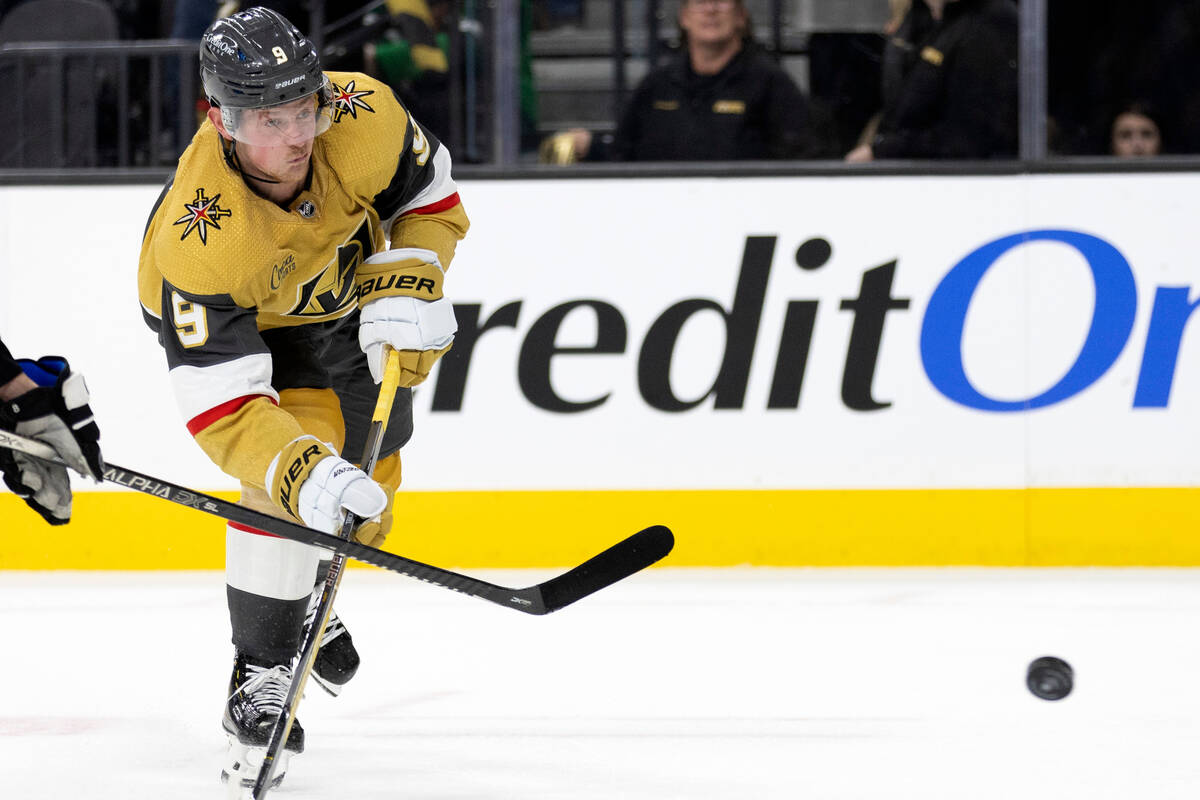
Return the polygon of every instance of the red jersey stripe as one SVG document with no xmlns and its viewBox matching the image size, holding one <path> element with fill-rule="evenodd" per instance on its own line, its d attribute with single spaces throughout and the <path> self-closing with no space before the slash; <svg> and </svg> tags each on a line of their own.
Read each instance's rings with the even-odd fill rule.
<svg viewBox="0 0 1200 800">
<path fill-rule="evenodd" d="M 409 214 L 435 214 L 444 211 L 457 205 L 461 202 L 458 192 L 456 192 L 446 197 L 428 205 L 413 209 L 404 213 L 405 217 Z"/>
<path fill-rule="evenodd" d="M 188 431 L 194 436 L 222 418 L 234 413 L 249 402 L 260 397 L 266 397 L 273 403 L 277 404 L 275 400 L 265 395 L 254 394 L 244 396 L 227 401 L 204 412 L 191 419 L 187 424 Z"/>
</svg>

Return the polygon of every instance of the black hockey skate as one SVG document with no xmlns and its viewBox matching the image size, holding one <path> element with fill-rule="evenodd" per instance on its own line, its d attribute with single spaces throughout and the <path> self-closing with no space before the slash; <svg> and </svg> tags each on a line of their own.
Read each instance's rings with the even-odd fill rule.
<svg viewBox="0 0 1200 800">
<path fill-rule="evenodd" d="M 229 687 L 230 694 L 221 725 L 229 737 L 229 753 L 221 775 L 222 783 L 236 777 L 245 788 L 254 785 L 272 728 L 283 709 L 292 678 L 292 668 L 288 665 L 275 665 L 237 653 Z M 278 786 L 284 777 L 291 754 L 303 752 L 305 734 L 298 720 L 294 720 L 283 750 L 277 761 L 272 787 Z"/>
<path fill-rule="evenodd" d="M 331 695 L 336 696 L 340 694 L 344 685 L 354 677 L 360 664 L 360 659 L 351 636 L 335 611 L 331 610 L 330 617 L 313 664 L 312 677 L 319 686 Z M 306 627 L 314 619 L 323 584 L 319 584 L 310 599 L 305 621 Z"/>
</svg>

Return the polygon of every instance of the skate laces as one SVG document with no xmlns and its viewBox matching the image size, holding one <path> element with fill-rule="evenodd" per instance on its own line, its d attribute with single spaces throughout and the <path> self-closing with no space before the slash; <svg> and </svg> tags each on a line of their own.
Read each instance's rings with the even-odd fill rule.
<svg viewBox="0 0 1200 800">
<path fill-rule="evenodd" d="M 348 631 L 335 611 L 331 609 L 328 621 L 320 643 L 322 647 Z M 305 619 L 305 626 L 310 626 L 315 618 L 321 594 L 322 587 L 318 586 L 310 598 Z"/>
<path fill-rule="evenodd" d="M 262 667 L 247 663 L 245 668 L 250 677 L 229 697 L 230 701 L 240 692 L 253 707 L 262 712 L 277 715 L 281 713 L 289 691 L 292 672 L 290 665 L 281 664 L 270 667 Z"/>
</svg>

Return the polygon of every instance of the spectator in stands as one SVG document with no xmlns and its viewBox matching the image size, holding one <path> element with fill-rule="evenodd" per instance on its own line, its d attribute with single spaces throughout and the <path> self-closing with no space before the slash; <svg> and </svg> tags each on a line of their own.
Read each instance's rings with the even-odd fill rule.
<svg viewBox="0 0 1200 800">
<path fill-rule="evenodd" d="M 678 18 L 683 43 L 678 54 L 663 66 L 653 69 L 635 90 L 612 137 L 595 137 L 587 130 L 575 129 L 555 135 L 543 143 L 542 160 L 560 164 L 578 160 L 664 161 L 673 160 L 730 160 L 810 157 L 816 154 L 815 138 L 811 133 L 807 100 L 790 77 L 752 41 L 749 16 L 742 0 L 682 0 Z"/>
<path fill-rule="evenodd" d="M 1163 148 L 1163 138 L 1157 114 L 1145 102 L 1134 102 L 1124 107 L 1114 116 L 1110 129 L 1110 154 L 1119 157 L 1144 157 L 1161 155 Z"/>
<path fill-rule="evenodd" d="M 385 0 L 380 11 L 388 16 L 382 36 L 365 46 L 363 70 L 389 84 L 417 119 L 443 143 L 454 141 L 450 95 L 450 34 L 457 21 L 453 2 L 449 0 Z M 533 80 L 530 34 L 533 27 L 534 6 L 531 0 L 519 0 L 519 63 L 521 135 L 521 150 L 535 150 L 538 144 L 537 125 L 538 109 Z M 475 79 L 484 80 L 484 74 L 476 74 Z M 470 157 L 464 152 L 464 161 Z"/>
<path fill-rule="evenodd" d="M 388 15 L 388 24 L 382 37 L 364 47 L 364 71 L 383 80 L 397 92 L 406 106 L 440 141 L 448 141 L 450 126 L 448 36 L 446 26 L 451 4 L 445 0 L 387 0 L 384 6 Z"/>
<path fill-rule="evenodd" d="M 883 105 L 876 130 L 845 157 L 848 162 L 864 162 L 879 158 L 983 158 L 1015 157 L 1017 150 L 1017 73 L 1018 16 L 1014 0 L 919 0 L 913 3 L 885 49 L 883 76 Z"/>
</svg>

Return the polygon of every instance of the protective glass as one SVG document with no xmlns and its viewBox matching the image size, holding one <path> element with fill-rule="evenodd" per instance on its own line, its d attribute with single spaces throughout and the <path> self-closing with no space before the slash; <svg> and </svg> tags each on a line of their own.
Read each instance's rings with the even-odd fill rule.
<svg viewBox="0 0 1200 800">
<path fill-rule="evenodd" d="M 222 120 L 226 128 L 235 140 L 254 146 L 263 147 L 287 146 L 301 144 L 316 137 L 327 130 L 332 123 L 332 104 L 320 102 L 321 91 L 291 102 L 264 108 L 248 109 L 222 108 Z"/>
</svg>

